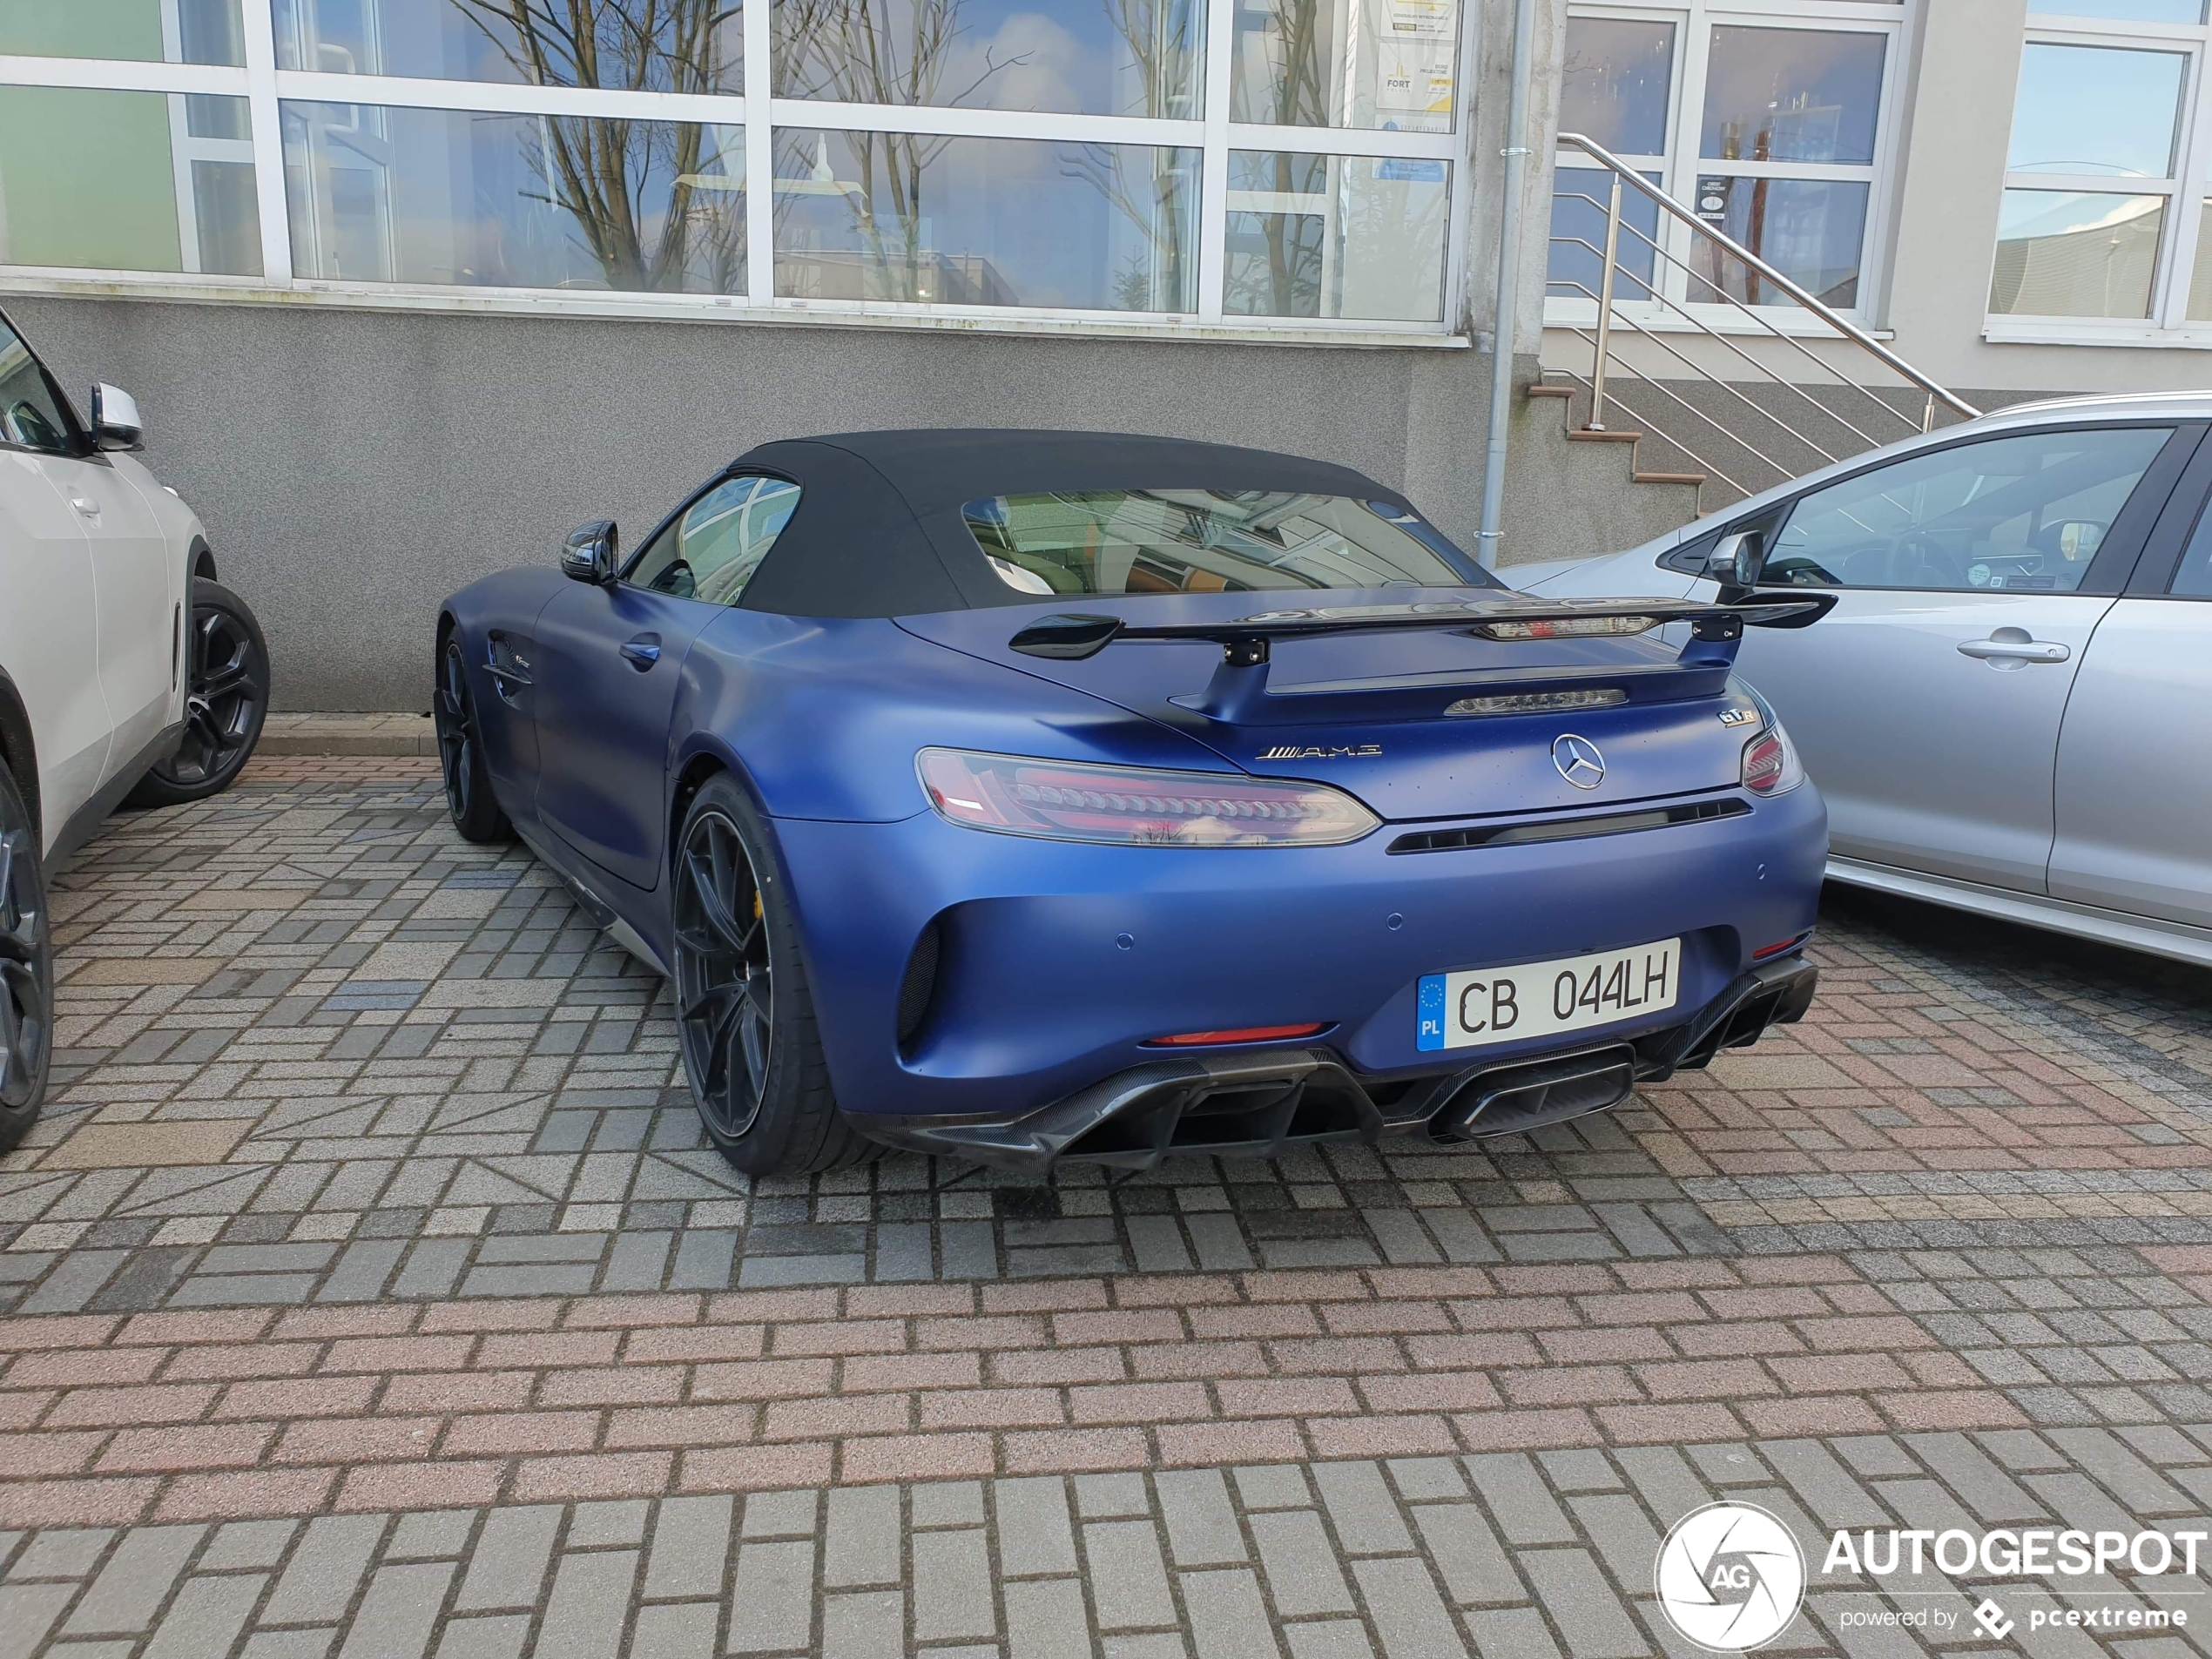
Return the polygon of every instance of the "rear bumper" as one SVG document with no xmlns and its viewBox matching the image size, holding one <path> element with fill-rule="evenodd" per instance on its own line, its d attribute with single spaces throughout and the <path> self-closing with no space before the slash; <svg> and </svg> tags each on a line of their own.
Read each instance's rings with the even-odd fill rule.
<svg viewBox="0 0 2212 1659">
<path fill-rule="evenodd" d="M 1794 1022 L 1806 1013 L 1817 987 L 1817 969 L 1794 955 L 1753 968 L 1685 1022 L 1628 1041 L 1569 1040 L 1553 1054 L 1467 1066 L 1379 1089 L 1326 1049 L 1290 1048 L 1181 1055 L 1138 1065 L 1032 1112 L 945 1116 L 873 1115 L 858 1121 L 864 1132 L 893 1146 L 968 1159 L 1042 1178 L 1060 1163 L 1095 1163 L 1130 1172 L 1152 1168 L 1171 1155 L 1276 1157 L 1296 1146 L 1374 1141 L 1386 1132 L 1421 1133 L 1448 1140 L 1522 1132 L 1618 1105 L 1638 1082 L 1661 1081 L 1679 1070 L 1703 1068 L 1722 1049 L 1752 1045 L 1772 1024 Z"/>
</svg>

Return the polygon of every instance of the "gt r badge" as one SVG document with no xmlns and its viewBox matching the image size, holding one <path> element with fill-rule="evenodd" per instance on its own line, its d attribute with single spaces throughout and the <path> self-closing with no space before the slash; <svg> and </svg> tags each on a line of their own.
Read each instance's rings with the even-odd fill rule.
<svg viewBox="0 0 2212 1659">
<path fill-rule="evenodd" d="M 1604 779 L 1606 769 L 1602 755 L 1595 744 L 1579 735 L 1565 734 L 1555 739 L 1552 751 L 1554 765 L 1563 779 L 1575 787 L 1587 790 L 1597 788 Z"/>
<path fill-rule="evenodd" d="M 1256 758 L 1260 760 L 1283 760 L 1320 759 L 1379 757 L 1382 753 L 1381 745 L 1370 744 L 1359 745 L 1312 746 L 1280 745 L 1270 748 Z"/>
<path fill-rule="evenodd" d="M 1756 723 L 1759 717 L 1757 709 L 1732 705 L 1718 711 L 1719 721 L 1724 727 L 1734 728 Z"/>
</svg>

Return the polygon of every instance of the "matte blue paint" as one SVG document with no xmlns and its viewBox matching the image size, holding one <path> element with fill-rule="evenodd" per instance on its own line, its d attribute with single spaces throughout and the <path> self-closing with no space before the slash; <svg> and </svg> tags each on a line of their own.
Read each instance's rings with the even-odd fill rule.
<svg viewBox="0 0 2212 1659">
<path fill-rule="evenodd" d="M 1638 682 L 1635 702 L 1556 714 L 1440 718 L 1438 688 L 1474 681 L 1490 691 L 1608 665 L 1666 665 L 1673 653 L 1648 638 L 1494 643 L 1454 634 L 1394 634 L 1289 642 L 1277 649 L 1271 686 L 1426 675 L 1411 687 L 1339 698 L 1326 724 L 1225 728 L 1169 699 L 1203 690 L 1218 651 L 1204 644 L 1117 644 L 1086 663 L 1048 662 L 1007 651 L 1007 639 L 1066 602 L 893 619 L 806 619 L 566 581 L 552 571 L 504 572 L 459 591 L 445 607 L 463 637 L 501 804 L 548 853 L 668 955 L 667 847 L 678 779 L 701 760 L 732 771 L 771 820 L 839 1103 L 853 1115 L 996 1112 L 1036 1107 L 1159 1055 L 1140 1045 L 1170 1032 L 1317 1022 L 1357 1070 L 1387 1076 L 1434 1071 L 1442 1043 L 1442 974 L 1682 937 L 1681 995 L 1676 1009 L 1598 1028 L 1624 1038 L 1683 1022 L 1747 968 L 1753 949 L 1813 927 L 1826 844 L 1825 809 L 1811 784 L 1771 801 L 1741 795 L 1743 732 L 1718 723 L 1723 664 L 1697 681 L 1709 693 L 1672 702 L 1642 700 L 1665 676 Z M 1111 764 L 1312 778 L 1349 791 L 1389 822 L 1358 843 L 1326 848 L 1122 847 L 1025 839 L 953 826 L 929 808 L 914 772 L 916 751 L 930 745 Z M 1608 837 L 1409 855 L 1387 851 L 1406 824 L 1478 824 L 1562 809 L 1588 813 L 1655 798 L 1723 794 L 1745 798 L 1752 811 L 1718 821 Z M 911 1052 L 896 1042 L 897 994 L 913 945 L 934 917 L 945 929 L 940 997 Z M 1217 594 L 1084 600 L 1082 610 L 1221 619 L 1269 607 L 1264 596 Z M 491 628 L 529 640 L 537 681 L 517 703 L 499 700 L 481 666 Z M 1552 740 L 1571 730 L 1599 745 L 1608 770 L 1600 790 L 1572 790 L 1550 762 Z M 1262 762 L 1265 747 L 1372 745 L 1379 757 Z M 619 647 L 648 631 L 662 637 L 662 658 L 642 673 Z M 1484 1051 L 1504 1062 L 1562 1046 L 1556 1036 Z M 1397 590 L 1327 596 L 1345 605 L 1403 602 Z"/>
</svg>

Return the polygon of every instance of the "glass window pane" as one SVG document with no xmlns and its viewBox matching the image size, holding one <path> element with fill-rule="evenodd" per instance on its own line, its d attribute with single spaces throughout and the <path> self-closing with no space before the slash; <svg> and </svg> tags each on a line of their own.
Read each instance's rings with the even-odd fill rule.
<svg viewBox="0 0 2212 1659">
<path fill-rule="evenodd" d="M 1798 501 L 1766 562 L 1763 580 L 1798 586 L 1952 590 L 2073 591 L 2078 588 L 2096 550 L 2172 428 L 2038 433 L 1966 444 L 1902 459 L 1810 493 Z"/>
<path fill-rule="evenodd" d="M 898 105 L 934 105 L 1194 119 L 1201 114 L 1203 0 L 777 0 L 772 10 L 777 95 Z"/>
<path fill-rule="evenodd" d="M 1191 489 L 1100 490 L 986 497 L 965 504 L 965 521 L 998 577 L 1022 594 L 1130 594 L 1379 588 L 1394 585 L 1458 586 L 1466 580 L 1425 543 L 1400 527 L 1401 509 L 1345 497 L 1264 491 L 1231 492 Z"/>
<path fill-rule="evenodd" d="M 2007 171 L 2165 178 L 2173 172 L 2182 79 L 2187 58 L 2182 54 L 2030 43 L 2025 48 L 2007 159 Z"/>
<path fill-rule="evenodd" d="M 1831 307 L 1846 308 L 1855 304 L 1870 187 L 1863 182 L 1710 176 L 1698 179 L 1694 205 L 1701 217 Z M 1796 302 L 1748 268 L 1701 240 L 1694 255 L 1696 277 L 1689 285 L 1692 301 L 1714 302 L 1717 290 L 1750 305 L 1792 305 Z"/>
<path fill-rule="evenodd" d="M 1716 27 L 1711 32 L 1701 150 L 1703 156 L 1726 160 L 1777 160 L 1865 165 L 1872 162 L 1887 37 L 1880 34 L 1790 29 Z"/>
<path fill-rule="evenodd" d="M 245 62 L 239 0 L 0 0 L 0 54 L 101 58 L 118 60 L 239 65 Z"/>
<path fill-rule="evenodd" d="M 1449 171 L 1444 161 L 1324 156 L 1293 152 L 1231 152 L 1229 165 L 1224 309 L 1232 315 L 1434 321 L 1441 319 L 1449 199 Z"/>
<path fill-rule="evenodd" d="M 261 274 L 259 221 L 246 99 L 200 95 L 11 86 L 0 99 L 0 264 L 236 275 Z"/>
<path fill-rule="evenodd" d="M 776 141 L 776 292 L 806 299 L 1170 312 L 1194 310 L 1199 152 L 1190 149 L 779 128 Z"/>
<path fill-rule="evenodd" d="M 1619 154 L 1660 155 L 1666 150 L 1676 25 L 1671 23 L 1575 17 L 1567 21 L 1561 130 L 1581 133 Z"/>
<path fill-rule="evenodd" d="M 1453 130 L 1457 99 L 1455 73 L 1458 41 L 1461 30 L 1460 0 L 1239 0 L 1233 46 L 1231 118 L 1238 122 L 1442 132 Z"/>
<path fill-rule="evenodd" d="M 2028 12 L 2126 21 L 2141 21 L 2194 24 L 2203 22 L 2204 0 L 2028 0 Z"/>
<path fill-rule="evenodd" d="M 642 555 L 625 579 L 637 585 L 718 604 L 734 604 L 796 509 L 799 496 L 798 486 L 779 479 L 742 475 L 719 483 L 691 505 L 675 526 L 664 531 Z"/>
<path fill-rule="evenodd" d="M 2186 314 L 2191 320 L 2212 320 L 2212 199 L 2200 203 L 2196 253 Z"/>
<path fill-rule="evenodd" d="M 1585 167 L 1561 166 L 1555 172 L 1547 292 L 1557 296 L 1595 299 L 1601 293 L 1609 190 L 1613 174 Z M 1616 250 L 1615 300 L 1630 302 L 1655 300 L 1653 284 L 1660 212 L 1657 203 L 1625 185 L 1622 189 L 1622 223 Z M 1656 185 L 1662 182 L 1656 174 L 1644 174 Z"/>
<path fill-rule="evenodd" d="M 2212 510 L 2201 515 L 2170 586 L 2170 593 L 2178 597 L 2212 598 Z"/>
<path fill-rule="evenodd" d="M 2164 198 L 2034 191 L 2006 191 L 2003 196 L 1989 310 L 1997 314 L 2143 319 L 2147 318 L 2164 214 Z"/>
<path fill-rule="evenodd" d="M 280 69 L 553 85 L 737 94 L 742 93 L 742 13 L 739 0 L 272 0 Z"/>
<path fill-rule="evenodd" d="M 0 441 L 30 448 L 57 453 L 66 452 L 71 446 L 71 425 L 31 352 L 4 320 L 0 320 Z"/>
<path fill-rule="evenodd" d="M 302 277 L 361 281 L 738 294 L 745 292 L 745 255 L 742 127 L 287 102 L 281 111 L 294 266 Z"/>
</svg>

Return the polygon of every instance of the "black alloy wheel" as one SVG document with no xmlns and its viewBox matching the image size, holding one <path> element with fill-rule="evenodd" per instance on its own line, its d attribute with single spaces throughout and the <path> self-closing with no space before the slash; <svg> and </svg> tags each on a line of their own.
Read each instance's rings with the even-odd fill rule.
<svg viewBox="0 0 2212 1659">
<path fill-rule="evenodd" d="M 725 813 L 710 806 L 695 813 L 685 827 L 675 892 L 676 988 L 685 1056 L 703 1115 L 719 1139 L 738 1140 L 752 1131 L 762 1109 L 774 1050 L 774 977 L 762 895 L 736 825 Z"/>
<path fill-rule="evenodd" d="M 464 839 L 475 843 L 499 842 L 511 838 L 511 825 L 493 795 L 483 753 L 476 713 L 469 690 L 461 639 L 456 632 L 447 638 L 440 653 L 433 713 L 444 786 L 451 817 Z"/>
<path fill-rule="evenodd" d="M 684 1063 L 708 1138 L 733 1166 L 754 1177 L 807 1175 L 871 1159 L 885 1150 L 860 1132 L 838 1108 L 829 1082 L 792 911 L 776 864 L 770 827 L 735 779 L 725 774 L 708 779 L 691 801 L 676 839 L 672 874 L 673 986 Z"/>
<path fill-rule="evenodd" d="M 6 765 L 0 762 L 0 1153 L 18 1144 L 37 1118 L 51 1061 L 53 997 L 51 941 L 40 864 L 39 836 Z"/>
<path fill-rule="evenodd" d="M 191 621 L 185 636 L 185 728 L 175 754 L 151 768 L 124 803 L 135 807 L 166 806 L 206 799 L 229 788 L 253 754 L 267 714 L 271 682 L 268 653 L 258 620 L 242 598 L 217 582 L 199 577 L 192 583 Z"/>
</svg>

